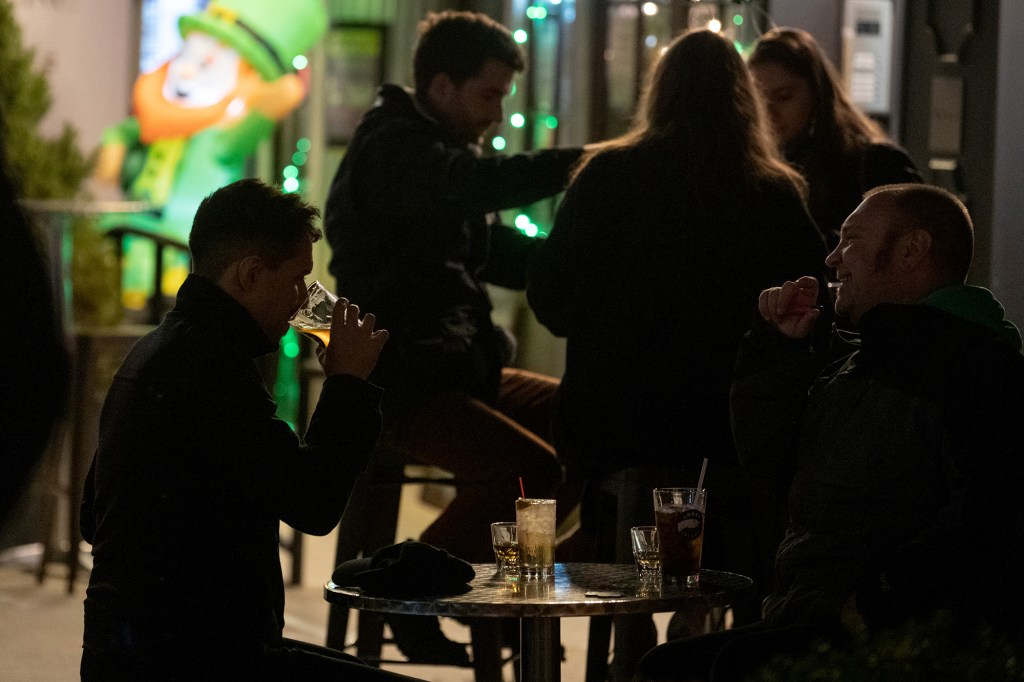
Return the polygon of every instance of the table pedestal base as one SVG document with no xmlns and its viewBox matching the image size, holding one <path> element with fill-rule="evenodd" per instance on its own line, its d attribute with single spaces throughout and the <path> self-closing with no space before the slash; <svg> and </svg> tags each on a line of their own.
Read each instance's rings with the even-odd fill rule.
<svg viewBox="0 0 1024 682">
<path fill-rule="evenodd" d="M 561 649 L 560 634 L 560 619 L 556 617 L 520 618 L 521 630 L 521 682 L 560 682 Z"/>
</svg>

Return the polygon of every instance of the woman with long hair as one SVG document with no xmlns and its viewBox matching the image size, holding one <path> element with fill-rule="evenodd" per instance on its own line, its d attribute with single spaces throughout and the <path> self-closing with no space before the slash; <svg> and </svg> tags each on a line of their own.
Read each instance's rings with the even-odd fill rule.
<svg viewBox="0 0 1024 682">
<path fill-rule="evenodd" d="M 879 185 L 922 181 L 910 156 L 889 138 L 880 125 L 852 103 L 835 68 L 812 36 L 802 29 L 776 28 L 764 34 L 757 43 L 748 63 L 763 96 L 779 143 L 787 160 L 802 173 L 809 186 L 808 204 L 812 216 L 831 244 L 835 241 L 843 221 L 861 201 L 864 192 Z"/>
<path fill-rule="evenodd" d="M 807 273 L 824 274 L 824 244 L 802 201 L 803 179 L 781 159 L 749 71 L 732 45 L 714 32 L 694 31 L 675 39 L 656 63 L 631 130 L 620 138 L 595 146 L 580 163 L 557 214 L 550 236 L 540 247 L 531 269 L 527 297 L 540 322 L 568 341 L 565 373 L 558 393 L 555 419 L 556 449 L 567 465 L 583 472 L 588 482 L 582 509 L 582 536 L 616 540 L 618 560 L 629 560 L 629 526 L 653 523 L 651 487 L 695 485 L 703 458 L 709 459 L 706 481 L 709 496 L 704 565 L 754 576 L 756 592 L 734 607 L 738 622 L 758 619 L 760 598 L 770 589 L 771 558 L 781 534 L 780 508 L 746 483 L 738 468 L 729 422 L 731 372 L 740 339 L 750 325 L 760 290 Z M 614 679 L 629 679 L 637 657 L 653 644 L 650 631 L 616 627 Z M 628 475 L 629 491 L 621 489 L 612 527 L 602 527 L 599 489 L 616 476 Z"/>
</svg>

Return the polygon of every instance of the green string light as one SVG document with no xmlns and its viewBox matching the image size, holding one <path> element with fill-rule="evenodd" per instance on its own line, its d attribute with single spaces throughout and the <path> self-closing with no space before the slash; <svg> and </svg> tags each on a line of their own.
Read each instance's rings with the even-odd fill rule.
<svg viewBox="0 0 1024 682">
<path fill-rule="evenodd" d="M 507 143 L 504 137 L 500 136 L 495 136 L 492 140 L 491 144 L 494 149 L 500 151 L 506 148 Z"/>
<path fill-rule="evenodd" d="M 297 335 L 290 334 L 286 334 L 281 343 L 282 351 L 287 358 L 297 358 L 300 353 L 300 346 Z"/>
</svg>

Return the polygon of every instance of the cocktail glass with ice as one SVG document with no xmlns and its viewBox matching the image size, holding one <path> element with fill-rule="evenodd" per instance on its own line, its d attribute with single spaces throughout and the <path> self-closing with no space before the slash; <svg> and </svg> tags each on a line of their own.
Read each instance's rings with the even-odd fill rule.
<svg viewBox="0 0 1024 682">
<path fill-rule="evenodd" d="M 518 498 L 516 504 L 517 539 L 520 551 L 520 564 L 522 575 L 528 579 L 542 579 L 554 576 L 554 552 L 556 525 L 556 502 L 552 499 Z"/>
</svg>

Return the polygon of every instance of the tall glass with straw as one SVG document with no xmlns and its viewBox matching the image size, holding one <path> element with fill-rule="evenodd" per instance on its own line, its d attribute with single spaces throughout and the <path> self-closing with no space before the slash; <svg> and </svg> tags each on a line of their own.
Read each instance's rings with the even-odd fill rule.
<svg viewBox="0 0 1024 682">
<path fill-rule="evenodd" d="M 695 587 L 699 585 L 706 504 L 706 492 L 703 485 L 707 462 L 705 457 L 696 488 L 657 488 L 653 490 L 656 525 L 658 529 L 663 577 L 667 580 L 673 580 L 688 587 Z"/>
</svg>

